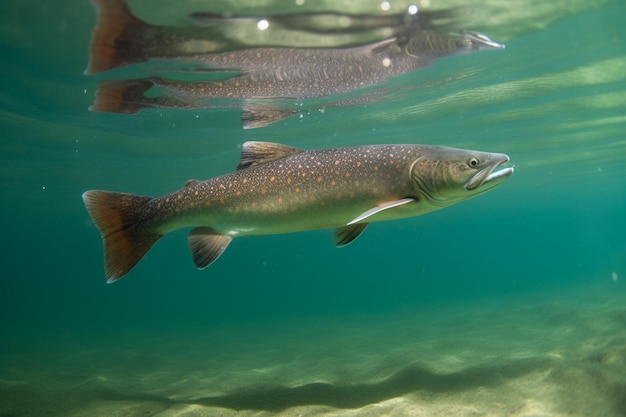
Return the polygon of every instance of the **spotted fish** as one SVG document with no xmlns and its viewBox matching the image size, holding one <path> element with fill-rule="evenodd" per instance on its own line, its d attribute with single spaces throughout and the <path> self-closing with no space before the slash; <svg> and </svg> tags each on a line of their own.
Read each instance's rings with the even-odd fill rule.
<svg viewBox="0 0 626 417">
<path fill-rule="evenodd" d="M 227 15 L 208 12 L 196 12 L 188 15 L 194 25 L 173 26 L 151 24 L 135 16 L 125 0 L 92 0 L 97 12 L 98 22 L 91 35 L 89 63 L 85 73 L 94 74 L 150 60 L 179 60 L 202 61 L 205 55 L 271 46 L 290 48 L 341 48 L 374 43 L 382 40 L 422 31 L 428 33 L 437 30 L 444 32 L 451 31 L 443 22 L 453 18 L 453 12 L 449 10 L 432 11 L 422 10 L 414 15 L 403 13 L 376 15 L 355 15 L 332 12 L 316 12 L 282 13 L 274 15 L 250 16 Z M 259 20 L 267 22 L 269 29 L 264 31 L 258 29 Z M 256 61 L 262 64 L 262 60 L 256 59 L 245 63 L 248 69 Z M 230 68 L 243 58 L 229 59 Z"/>
<path fill-rule="evenodd" d="M 500 49 L 505 47 L 480 33 L 464 31 L 453 33 L 413 28 L 378 41 L 338 48 L 269 46 L 246 47 L 233 44 L 228 50 L 223 40 L 193 39 L 193 29 L 167 31 L 165 27 L 148 24 L 134 17 L 126 5 L 119 0 L 96 0 L 99 11 L 99 24 L 93 34 L 87 73 L 95 73 L 144 61 L 159 60 L 182 73 L 172 78 L 159 77 L 149 73 L 139 78 L 100 81 L 98 85 L 94 102 L 90 107 L 91 111 L 133 114 L 145 108 L 170 108 L 185 109 L 238 107 L 242 109 L 242 124 L 244 128 L 255 128 L 267 126 L 299 112 L 291 100 L 319 99 L 344 94 L 383 83 L 392 77 L 399 76 L 428 66 L 440 57 L 474 52 L 487 49 Z M 195 73 L 190 78 L 190 68 Z"/>
<path fill-rule="evenodd" d="M 235 172 L 204 181 L 190 180 L 182 189 L 158 198 L 98 190 L 83 193 L 83 200 L 92 219 L 102 235 L 104 245 L 105 271 L 108 282 L 114 282 L 129 272 L 161 237 L 180 228 L 193 227 L 188 236 L 188 242 L 196 268 L 205 268 L 219 257 L 235 237 L 274 234 L 329 228 L 334 229 L 334 244 L 339 247 L 352 242 L 371 223 L 420 215 L 461 202 L 491 189 L 513 174 L 513 167 L 502 166 L 509 161 L 508 155 L 425 145 L 374 145 L 314 150 L 306 150 L 268 142 L 246 142 L 243 146 L 240 162 Z"/>
<path fill-rule="evenodd" d="M 481 34 L 466 32 L 456 35 L 442 34 L 435 32 L 418 32 L 405 39 L 393 38 L 359 47 L 332 49 L 282 48 L 258 48 L 189 57 L 207 68 L 228 71 L 233 75 L 216 79 L 189 81 L 184 81 L 154 76 L 139 79 L 107 80 L 99 83 L 95 100 L 89 110 L 102 112 L 125 113 L 135 113 L 145 108 L 171 108 L 190 109 L 220 107 L 242 107 L 242 123 L 244 128 L 256 128 L 265 126 L 297 113 L 293 106 L 285 108 L 278 100 L 293 99 L 301 100 L 334 96 L 377 85 L 389 79 L 427 66 L 441 56 L 471 52 L 489 48 L 499 48 L 503 47 Z"/>
</svg>

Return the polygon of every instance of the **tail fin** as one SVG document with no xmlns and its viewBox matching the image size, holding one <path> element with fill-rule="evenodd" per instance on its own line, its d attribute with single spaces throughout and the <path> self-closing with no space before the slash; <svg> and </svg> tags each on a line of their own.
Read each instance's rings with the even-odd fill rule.
<svg viewBox="0 0 626 417">
<path fill-rule="evenodd" d="M 129 194 L 95 190 L 84 192 L 82 197 L 86 207 L 93 221 L 101 233 L 104 246 L 105 272 L 108 284 L 114 282 L 130 271 L 142 258 L 162 235 L 152 232 L 142 224 L 145 213 L 145 204 L 153 198 Z"/>
<path fill-rule="evenodd" d="M 92 34 L 90 48 L 90 59 L 85 74 L 93 74 L 120 67 L 133 62 L 137 62 L 145 60 L 142 56 L 140 49 L 136 43 L 142 39 L 142 31 L 153 26 L 135 17 L 124 0 L 92 0 L 98 14 L 98 23 Z"/>
<path fill-rule="evenodd" d="M 91 111 L 117 113 L 133 114 L 147 107 L 151 107 L 150 102 L 154 100 L 143 95 L 155 84 L 148 79 L 139 79 L 135 80 L 107 81 L 100 82 L 96 91 L 94 103 L 89 108 Z"/>
</svg>

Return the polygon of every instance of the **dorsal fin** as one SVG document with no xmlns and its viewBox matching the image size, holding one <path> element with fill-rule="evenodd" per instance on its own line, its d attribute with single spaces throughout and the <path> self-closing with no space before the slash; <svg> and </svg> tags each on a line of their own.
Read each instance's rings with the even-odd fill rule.
<svg viewBox="0 0 626 417">
<path fill-rule="evenodd" d="M 198 184 L 203 181 L 201 181 L 196 179 L 190 179 L 185 183 L 184 188 L 192 187 Z"/>
<path fill-rule="evenodd" d="M 248 141 L 243 144 L 239 165 L 237 166 L 237 170 L 248 168 L 257 165 L 274 161 L 293 155 L 303 152 L 303 149 L 288 146 L 270 142 Z"/>
<path fill-rule="evenodd" d="M 243 129 L 251 129 L 264 127 L 284 119 L 298 113 L 298 110 L 288 109 L 277 109 L 265 106 L 254 106 L 248 105 L 242 110 L 241 119 Z"/>
</svg>

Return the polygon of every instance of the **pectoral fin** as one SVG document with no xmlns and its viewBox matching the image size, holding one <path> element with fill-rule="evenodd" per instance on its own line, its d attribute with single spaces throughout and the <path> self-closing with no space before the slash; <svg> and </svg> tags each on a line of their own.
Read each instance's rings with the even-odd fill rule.
<svg viewBox="0 0 626 417">
<path fill-rule="evenodd" d="M 334 240 L 336 247 L 341 247 L 349 244 L 361 234 L 368 224 L 366 223 L 359 223 L 335 229 L 333 233 Z"/>
<path fill-rule="evenodd" d="M 202 269 L 206 267 L 216 260 L 226 249 L 232 240 L 231 236 L 220 234 L 209 227 L 199 227 L 194 229 L 189 233 L 188 242 L 194 263 L 198 269 Z"/>
<path fill-rule="evenodd" d="M 415 201 L 415 199 L 411 198 L 402 199 L 385 203 L 373 208 L 366 211 L 351 221 L 346 224 L 349 226 L 361 222 L 367 218 L 385 210 L 400 206 Z"/>
</svg>

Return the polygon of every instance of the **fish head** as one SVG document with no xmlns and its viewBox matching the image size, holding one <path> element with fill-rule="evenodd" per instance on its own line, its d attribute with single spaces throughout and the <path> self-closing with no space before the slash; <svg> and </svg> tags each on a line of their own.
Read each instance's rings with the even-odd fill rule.
<svg viewBox="0 0 626 417">
<path fill-rule="evenodd" d="M 410 170 L 412 185 L 418 199 L 424 199 L 436 206 L 445 207 L 473 197 L 489 190 L 502 183 L 514 172 L 514 168 L 505 166 L 509 162 L 509 158 L 506 154 L 498 153 L 491 153 L 434 146 L 425 148 L 424 152 L 412 164 Z"/>
<path fill-rule="evenodd" d="M 435 58 L 443 56 L 469 53 L 487 49 L 504 49 L 505 45 L 495 42 L 486 35 L 476 32 L 464 31 L 456 33 L 446 33 L 424 30 L 426 31 L 417 31 L 409 36 L 403 49 L 407 55 L 418 57 Z"/>
<path fill-rule="evenodd" d="M 456 34 L 459 44 L 464 46 L 465 49 L 469 51 L 475 51 L 489 49 L 504 49 L 505 45 L 494 41 L 486 35 L 478 32 L 468 31 L 462 31 Z"/>
</svg>

